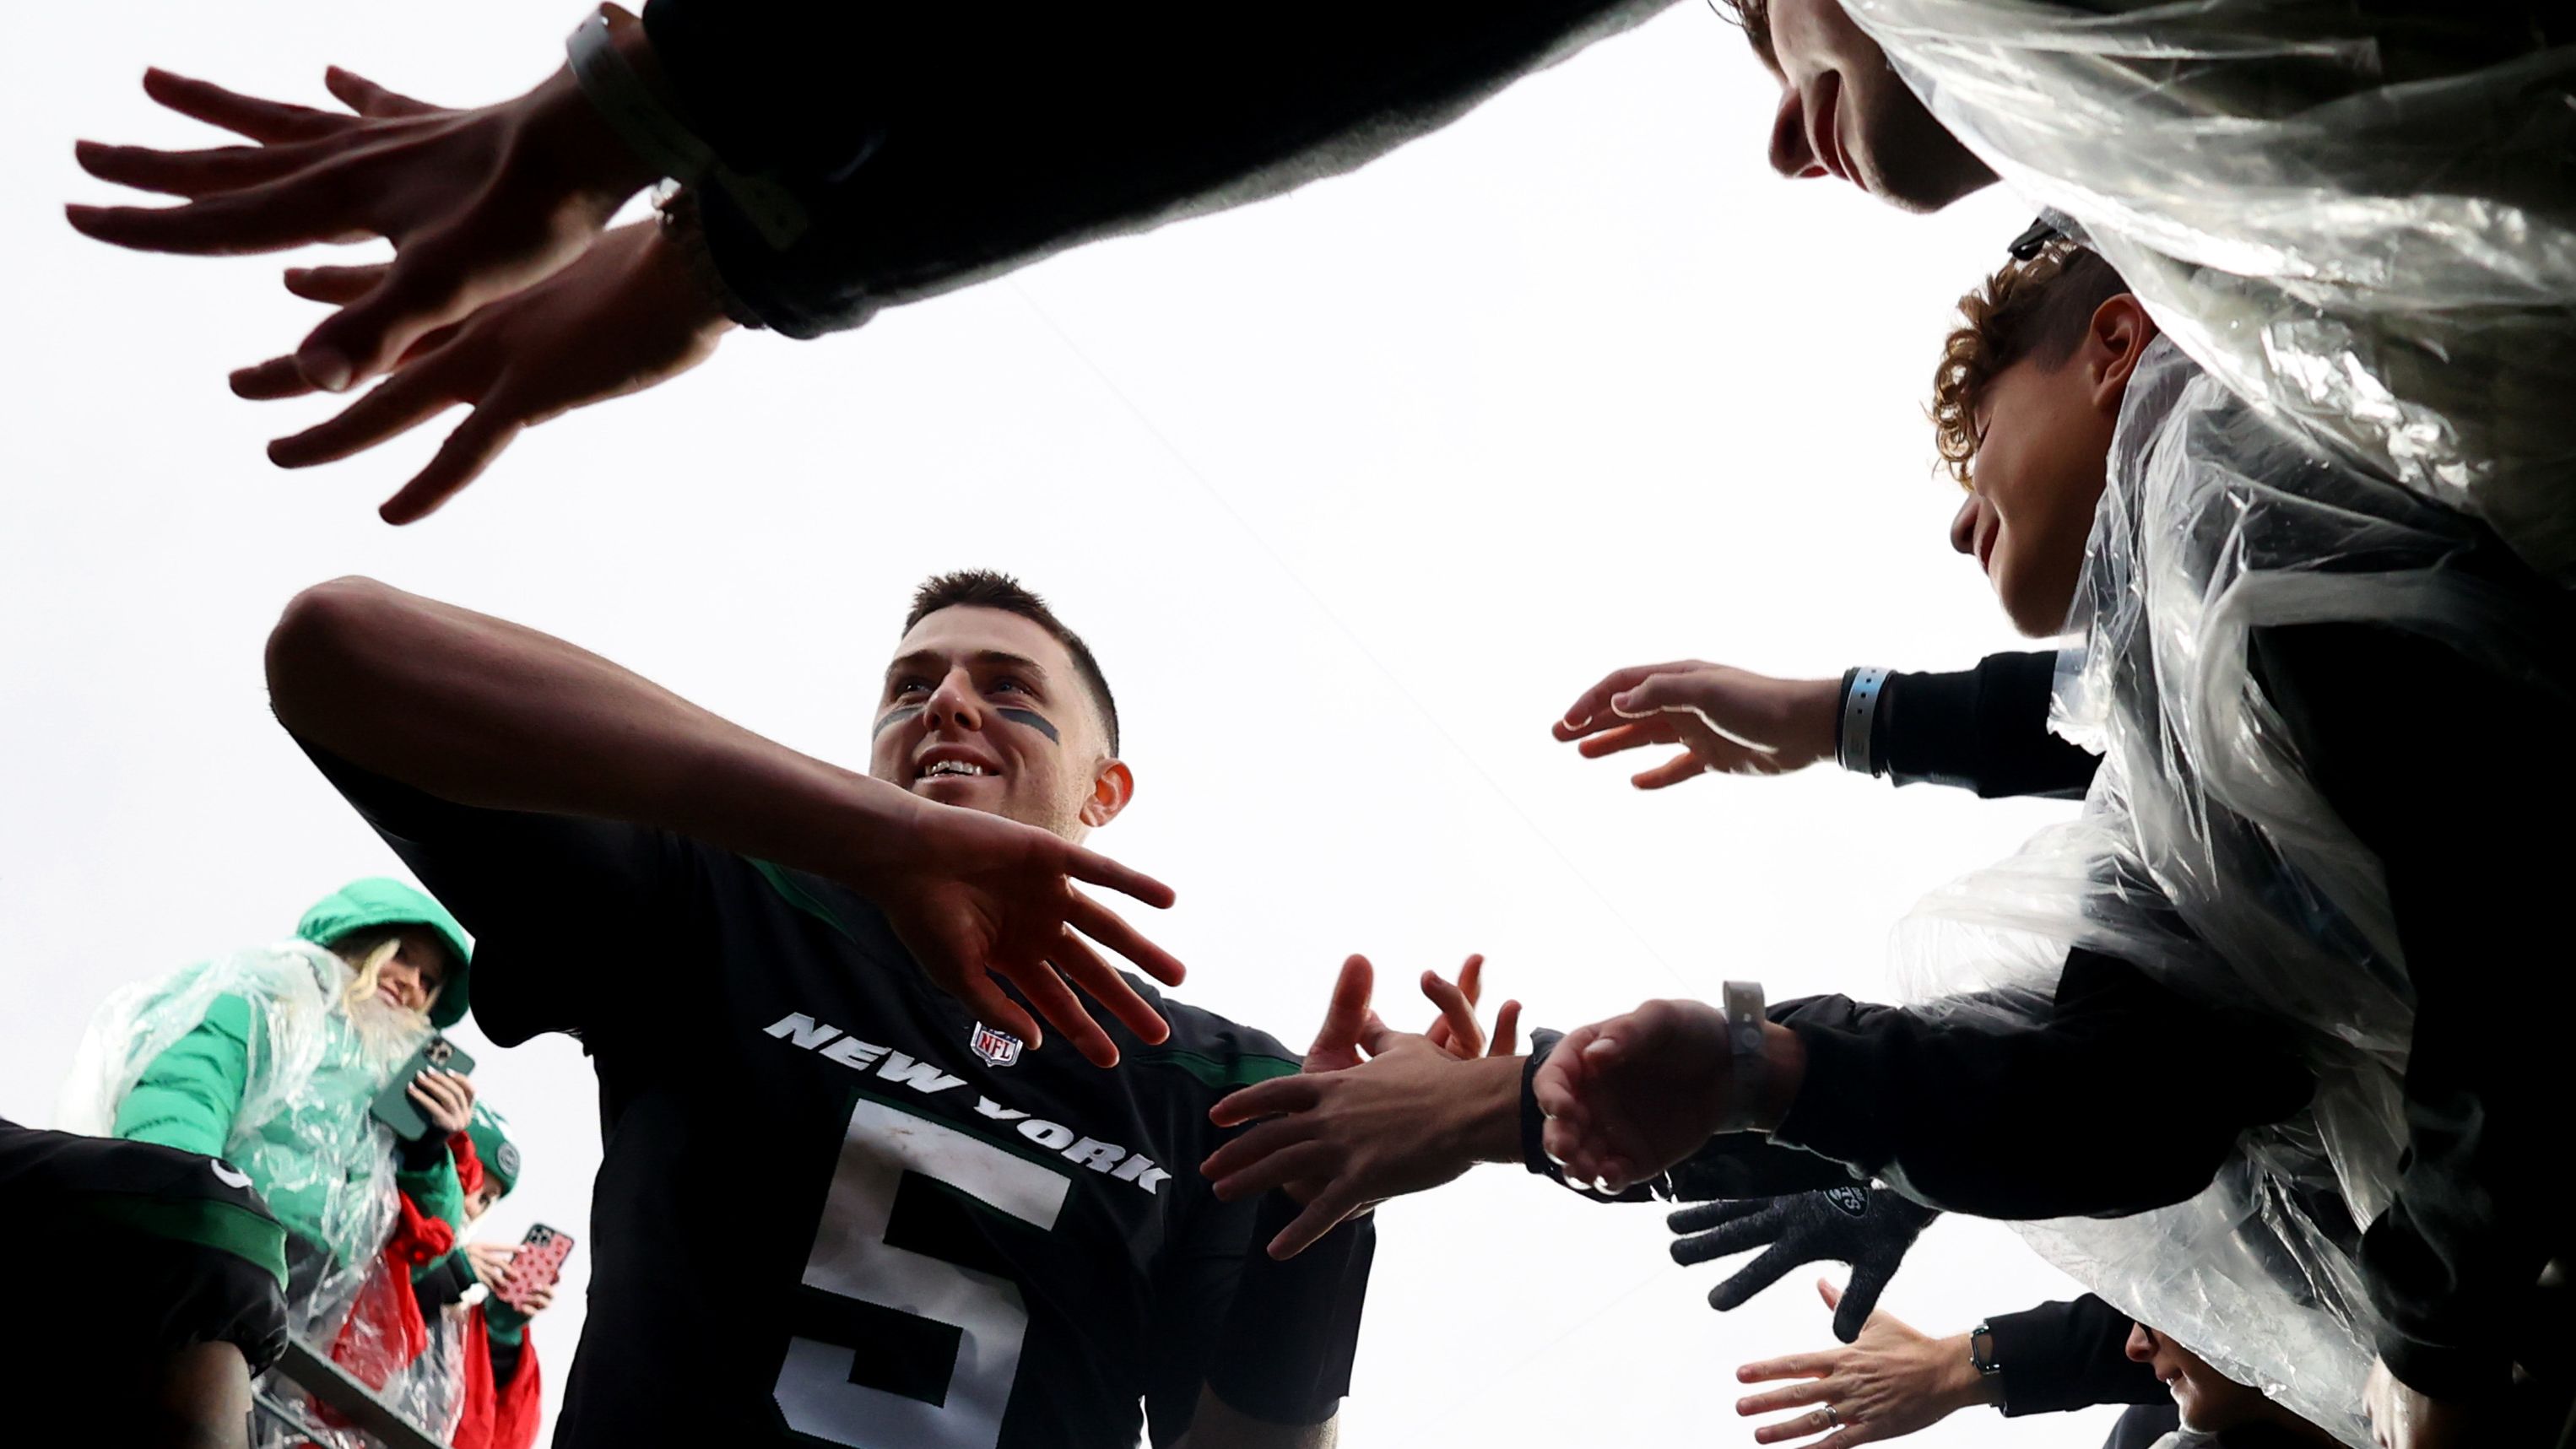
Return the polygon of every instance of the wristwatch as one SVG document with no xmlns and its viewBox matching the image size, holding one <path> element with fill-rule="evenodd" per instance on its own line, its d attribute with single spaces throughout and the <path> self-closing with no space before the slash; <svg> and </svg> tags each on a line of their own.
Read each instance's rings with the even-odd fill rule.
<svg viewBox="0 0 2576 1449">
<path fill-rule="evenodd" d="M 1989 1322 L 1981 1322 L 1968 1334 L 1969 1360 L 1981 1376 L 1990 1378 L 2001 1374 L 2003 1367 L 1994 1357 L 1993 1333 Z"/>
</svg>

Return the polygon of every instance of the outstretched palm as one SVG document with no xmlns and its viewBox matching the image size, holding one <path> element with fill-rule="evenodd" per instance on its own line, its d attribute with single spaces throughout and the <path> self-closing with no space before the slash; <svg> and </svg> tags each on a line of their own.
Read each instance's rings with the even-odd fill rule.
<svg viewBox="0 0 2576 1449">
<path fill-rule="evenodd" d="M 973 1008 L 985 1022 L 1039 1043 L 1039 1022 L 1000 988 L 1006 981 L 1096 1065 L 1115 1065 L 1118 1049 L 1073 994 L 1077 987 L 1146 1041 L 1159 1043 L 1169 1032 L 1158 1012 L 1088 943 L 1095 940 L 1166 984 L 1178 984 L 1185 968 L 1107 908 L 1074 888 L 1075 880 L 1105 886 L 1159 907 L 1170 905 L 1175 893 L 1158 881 L 1040 829 L 981 812 L 919 800 L 901 852 L 852 873 L 852 883 L 879 905 L 898 936 L 932 980 Z"/>
</svg>

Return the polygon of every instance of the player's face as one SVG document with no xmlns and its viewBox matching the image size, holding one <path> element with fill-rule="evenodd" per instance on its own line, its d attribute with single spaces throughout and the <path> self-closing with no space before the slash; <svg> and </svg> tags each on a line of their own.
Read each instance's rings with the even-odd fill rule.
<svg viewBox="0 0 2576 1449">
<path fill-rule="evenodd" d="M 1109 757 L 1097 711 L 1065 648 L 1035 622 L 1002 610 L 961 606 L 932 612 L 906 634 L 887 670 L 876 716 L 870 773 L 937 802 L 985 811 L 1076 839 L 1114 814 L 1126 791 L 1126 768 Z"/>
<path fill-rule="evenodd" d="M 466 1197 L 464 1207 L 468 1222 L 478 1221 L 503 1194 L 496 1184 L 488 1182 Z"/>
<path fill-rule="evenodd" d="M 1782 86 L 1770 144 L 1770 161 L 1781 175 L 1796 178 L 1837 177 L 1892 205 L 1911 212 L 1933 212 L 1995 181 L 1995 175 L 1939 123 L 1887 63 L 1883 50 L 1847 16 L 1838 0 L 1770 0 L 1766 46 L 1757 35 L 1757 46 Z"/>
<path fill-rule="evenodd" d="M 400 934 L 398 951 L 381 965 L 377 979 L 377 998 L 392 1006 L 415 1013 L 427 1013 L 443 986 L 448 969 L 445 947 L 435 935 L 424 928 L 407 928 Z"/>
<path fill-rule="evenodd" d="M 2134 1325 L 2125 1349 L 2131 1360 L 2149 1365 L 2174 1398 L 2184 1427 L 2208 1434 L 2222 1433 L 2268 1416 L 2268 1401 L 2259 1391 L 2228 1379 L 2169 1337 L 2141 1326 Z"/>
</svg>

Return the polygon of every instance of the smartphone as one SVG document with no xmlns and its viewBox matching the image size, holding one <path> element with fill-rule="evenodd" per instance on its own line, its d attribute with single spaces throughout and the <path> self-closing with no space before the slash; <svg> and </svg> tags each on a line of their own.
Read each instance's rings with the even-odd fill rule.
<svg viewBox="0 0 2576 1449">
<path fill-rule="evenodd" d="M 371 1105 L 371 1114 L 405 1140 L 417 1140 L 429 1135 L 431 1127 L 408 1092 L 408 1088 L 422 1072 L 435 1069 L 468 1075 L 475 1065 L 473 1057 L 441 1035 L 435 1033 L 414 1054 Z"/>
<path fill-rule="evenodd" d="M 574 1237 L 541 1223 L 531 1225 L 513 1256 L 501 1284 L 491 1291 L 515 1307 L 527 1312 L 527 1297 L 536 1290 L 549 1287 L 556 1282 L 575 1242 Z"/>
</svg>

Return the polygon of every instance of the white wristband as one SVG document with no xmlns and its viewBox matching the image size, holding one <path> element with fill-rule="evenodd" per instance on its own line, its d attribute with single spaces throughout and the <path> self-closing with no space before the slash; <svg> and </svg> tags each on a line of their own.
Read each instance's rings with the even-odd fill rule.
<svg viewBox="0 0 2576 1449">
<path fill-rule="evenodd" d="M 1857 773 L 1872 774 L 1871 751 L 1877 709 L 1883 686 L 1892 671 L 1883 667 L 1860 667 L 1855 670 L 1841 705 L 1840 727 L 1837 734 L 1837 761 L 1843 768 Z"/>
<path fill-rule="evenodd" d="M 1718 1129 L 1721 1133 L 1754 1130 L 1752 1119 L 1767 1086 L 1768 1064 L 1764 1049 L 1767 1020 L 1764 989 L 1758 982 L 1731 981 L 1723 983 L 1722 995 L 1730 1060 L 1729 1110 Z"/>
</svg>

